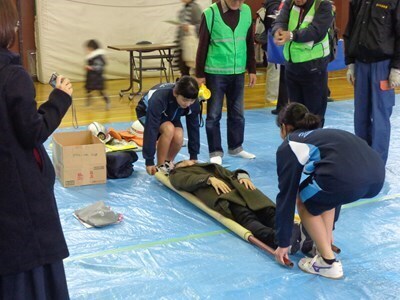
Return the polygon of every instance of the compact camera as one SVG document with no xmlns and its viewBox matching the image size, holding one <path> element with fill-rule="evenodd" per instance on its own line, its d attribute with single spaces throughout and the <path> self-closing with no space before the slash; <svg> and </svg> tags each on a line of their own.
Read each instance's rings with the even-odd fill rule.
<svg viewBox="0 0 400 300">
<path fill-rule="evenodd" d="M 56 80 L 58 76 L 58 75 L 55 71 L 51 76 L 49 82 L 49 83 L 54 89 L 56 86 Z"/>
</svg>

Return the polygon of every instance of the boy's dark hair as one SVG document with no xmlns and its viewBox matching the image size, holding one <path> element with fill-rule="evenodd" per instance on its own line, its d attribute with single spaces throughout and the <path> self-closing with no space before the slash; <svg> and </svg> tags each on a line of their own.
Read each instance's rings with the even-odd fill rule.
<svg viewBox="0 0 400 300">
<path fill-rule="evenodd" d="M 100 46 L 98 42 L 96 40 L 92 39 L 88 41 L 87 40 L 86 47 L 94 50 L 95 50 L 99 48 L 100 48 Z"/>
<path fill-rule="evenodd" d="M 197 99 L 199 91 L 199 87 L 197 81 L 192 77 L 187 75 L 183 75 L 176 83 L 174 89 L 176 94 L 184 97 L 188 99 Z"/>
<path fill-rule="evenodd" d="M 294 102 L 285 106 L 280 112 L 276 120 L 277 126 L 280 127 L 284 124 L 293 126 L 294 130 L 301 129 L 311 130 L 319 128 L 321 125 L 321 118 L 317 115 L 311 114 L 305 105 L 298 103 Z"/>
<path fill-rule="evenodd" d="M 0 48 L 8 49 L 12 46 L 15 40 L 16 36 L 15 28 L 16 28 L 18 21 L 18 13 L 14 4 L 14 1 L 10 0 L 0 0 Z"/>
</svg>

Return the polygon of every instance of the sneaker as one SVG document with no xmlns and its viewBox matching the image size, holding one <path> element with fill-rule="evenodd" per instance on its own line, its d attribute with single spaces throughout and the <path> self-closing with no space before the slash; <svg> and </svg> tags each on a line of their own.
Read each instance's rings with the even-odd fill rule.
<svg viewBox="0 0 400 300">
<path fill-rule="evenodd" d="M 302 253 L 306 254 L 310 252 L 313 249 L 313 245 L 314 243 L 310 236 L 304 227 L 303 224 L 300 224 L 300 248 L 302 252 Z"/>
<path fill-rule="evenodd" d="M 313 257 L 317 255 L 321 255 L 320 254 L 315 243 L 314 242 L 310 251 L 306 253 L 302 252 L 309 257 Z"/>
<path fill-rule="evenodd" d="M 234 154 L 229 154 L 232 156 L 239 157 L 247 159 L 253 159 L 257 157 L 254 154 L 247 152 L 243 150 L 239 152 Z"/>
<path fill-rule="evenodd" d="M 215 156 L 210 158 L 210 163 L 219 164 L 217 165 L 222 165 L 222 157 L 220 156 Z"/>
<path fill-rule="evenodd" d="M 300 248 L 300 241 L 301 233 L 300 224 L 294 222 L 292 230 L 292 235 L 290 240 L 290 244 L 289 253 L 291 254 L 295 254 Z"/>
<path fill-rule="evenodd" d="M 168 173 L 173 169 L 174 164 L 170 161 L 165 161 L 164 163 L 164 167 L 167 169 Z"/>
<path fill-rule="evenodd" d="M 165 162 L 165 164 L 159 165 L 156 167 L 157 171 L 167 175 L 169 174 L 170 170 L 169 163 L 168 166 Z"/>
<path fill-rule="evenodd" d="M 309 273 L 314 274 L 333 279 L 339 279 L 343 277 L 343 270 L 342 265 L 340 261 L 336 261 L 331 265 L 327 264 L 320 255 L 317 255 L 313 258 L 305 257 L 300 260 L 298 264 L 299 268 L 303 271 Z"/>
</svg>

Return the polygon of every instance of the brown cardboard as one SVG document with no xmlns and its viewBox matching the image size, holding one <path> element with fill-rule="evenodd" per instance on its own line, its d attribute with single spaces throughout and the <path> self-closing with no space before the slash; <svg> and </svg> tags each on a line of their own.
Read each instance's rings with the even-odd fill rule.
<svg viewBox="0 0 400 300">
<path fill-rule="evenodd" d="M 64 187 L 68 187 L 95 184 L 102 184 L 106 182 L 106 161 L 105 148 L 103 143 L 89 131 L 81 131 L 77 132 L 62 132 L 53 134 L 53 150 L 52 152 L 53 162 L 57 176 Z"/>
</svg>

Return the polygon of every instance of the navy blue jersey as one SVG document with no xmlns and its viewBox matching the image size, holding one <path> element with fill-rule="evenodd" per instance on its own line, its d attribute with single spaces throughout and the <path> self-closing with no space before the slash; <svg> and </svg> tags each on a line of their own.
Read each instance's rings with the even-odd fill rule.
<svg viewBox="0 0 400 300">
<path fill-rule="evenodd" d="M 287 247 L 290 243 L 290 238 L 297 194 L 303 173 L 315 182 L 316 189 L 328 192 L 344 192 L 378 183 L 384 178 L 385 167 L 383 162 L 376 151 L 371 148 L 364 140 L 346 131 L 335 129 L 317 129 L 309 131 L 297 130 L 288 135 L 278 149 L 276 155 L 279 184 L 279 193 L 276 200 L 277 208 L 277 215 L 276 222 L 278 243 L 280 247 Z M 303 203 L 309 199 L 302 199 Z"/>
<path fill-rule="evenodd" d="M 199 127 L 200 117 L 200 105 L 198 101 L 195 102 L 187 108 L 181 108 L 178 104 L 173 92 L 175 84 L 171 83 L 164 83 L 155 86 L 148 91 L 140 100 L 136 108 L 137 117 L 144 126 L 143 157 L 146 162 L 146 166 L 154 165 L 154 158 L 156 150 L 156 143 L 158 138 L 160 125 L 166 121 L 171 121 L 174 125 L 181 124 L 180 121 L 181 116 L 186 116 L 186 124 L 188 136 L 188 150 L 190 155 L 190 159 L 196 159 L 199 152 L 200 144 Z"/>
</svg>

